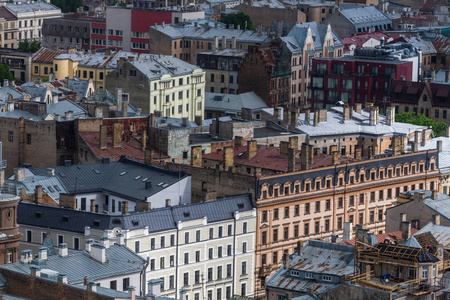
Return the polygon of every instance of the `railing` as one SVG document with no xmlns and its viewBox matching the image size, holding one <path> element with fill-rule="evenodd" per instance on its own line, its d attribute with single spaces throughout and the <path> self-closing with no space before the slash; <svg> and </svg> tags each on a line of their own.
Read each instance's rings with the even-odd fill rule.
<svg viewBox="0 0 450 300">
<path fill-rule="evenodd" d="M 400 283 L 391 287 L 389 287 L 389 290 L 393 292 L 403 292 L 405 291 L 414 289 L 418 287 L 420 283 L 419 279 L 414 279 L 412 280 Z"/>
<path fill-rule="evenodd" d="M 348 278 L 348 282 L 352 284 L 353 284 L 362 279 L 366 279 L 372 277 L 375 273 L 374 269 L 373 271 L 372 269 L 371 271 L 361 274 L 353 276 Z"/>
<path fill-rule="evenodd" d="M 446 260 L 444 260 L 442 264 L 442 266 L 440 266 L 440 271 L 444 271 L 448 269 L 450 269 L 450 259 Z"/>
</svg>

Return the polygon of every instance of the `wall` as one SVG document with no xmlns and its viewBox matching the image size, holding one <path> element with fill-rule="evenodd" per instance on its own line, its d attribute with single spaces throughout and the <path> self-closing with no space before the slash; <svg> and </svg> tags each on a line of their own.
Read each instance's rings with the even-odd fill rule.
<svg viewBox="0 0 450 300">
<path fill-rule="evenodd" d="M 246 4 L 242 4 L 234 8 L 250 16 L 251 21 L 255 29 L 260 23 L 264 27 L 262 28 L 267 29 L 271 27 L 273 21 L 277 21 L 281 20 L 285 22 L 296 23 L 306 23 L 306 15 L 302 12 L 300 10 L 287 8 L 283 9 L 266 7 L 251 7 Z"/>
<path fill-rule="evenodd" d="M 178 182 L 169 186 L 162 191 L 151 196 L 147 198 L 147 202 L 151 203 L 151 208 L 158 208 L 165 207 L 165 200 L 170 198 L 171 202 L 171 207 L 180 204 L 185 204 L 191 202 L 191 177 L 189 177 L 182 179 Z M 152 182 L 153 185 L 158 185 L 160 182 Z M 165 181 L 161 177 L 161 182 Z"/>
</svg>

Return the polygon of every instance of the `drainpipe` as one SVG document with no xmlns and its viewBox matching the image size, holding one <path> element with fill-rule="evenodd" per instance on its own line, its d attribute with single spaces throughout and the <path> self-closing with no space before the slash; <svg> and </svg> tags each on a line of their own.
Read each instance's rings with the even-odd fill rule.
<svg viewBox="0 0 450 300">
<path fill-rule="evenodd" d="M 234 214 L 234 222 L 233 235 L 234 233 L 233 240 L 233 276 L 232 291 L 232 295 L 236 294 L 235 293 L 235 289 L 236 273 L 236 264 L 235 266 L 236 260 L 236 253 L 235 249 L 236 245 L 236 214 Z"/>
<path fill-rule="evenodd" d="M 146 262 L 143 263 L 144 267 L 142 271 L 140 272 L 141 282 L 141 292 L 140 290 L 141 296 L 145 296 L 146 278 L 146 271 L 149 264 L 149 257 L 147 257 Z"/>
</svg>

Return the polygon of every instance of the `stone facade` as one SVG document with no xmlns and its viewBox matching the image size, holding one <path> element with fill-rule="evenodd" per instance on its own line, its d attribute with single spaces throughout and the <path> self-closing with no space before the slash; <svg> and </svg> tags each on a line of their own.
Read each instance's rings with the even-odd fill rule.
<svg viewBox="0 0 450 300">
<path fill-rule="evenodd" d="M 14 263 L 18 261 L 19 242 L 22 236 L 19 232 L 17 221 L 17 206 L 20 199 L 19 197 L 11 194 L 6 193 L 3 190 L 0 196 L 0 234 L 4 235 L 0 242 L 0 264 L 5 264 Z M 3 174 L 1 175 L 4 176 L 4 170 L 0 170 Z"/>
</svg>

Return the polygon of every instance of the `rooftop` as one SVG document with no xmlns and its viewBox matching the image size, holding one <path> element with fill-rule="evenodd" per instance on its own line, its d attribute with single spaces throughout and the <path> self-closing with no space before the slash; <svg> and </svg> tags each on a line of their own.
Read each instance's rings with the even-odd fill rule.
<svg viewBox="0 0 450 300">
<path fill-rule="evenodd" d="M 197 55 L 209 55 L 218 56 L 235 57 L 244 58 L 247 52 L 248 51 L 241 49 L 237 49 L 227 48 L 225 49 L 224 49 L 216 51 L 201 52 Z"/>
<path fill-rule="evenodd" d="M 445 194 L 441 193 L 438 193 L 437 198 L 438 199 L 432 199 L 432 191 L 417 189 L 419 190 L 416 190 L 410 191 L 405 194 L 409 195 L 413 200 L 414 198 L 414 194 L 417 193 L 424 193 L 425 197 L 424 204 L 430 208 L 432 210 L 448 220 L 450 220 L 450 195 Z M 401 205 L 403 204 L 398 204 Z"/>
<path fill-rule="evenodd" d="M 153 80 L 158 79 L 166 75 L 175 76 L 179 76 L 192 73 L 195 70 L 201 69 L 198 66 L 190 64 L 172 56 L 162 56 L 160 57 L 155 55 L 152 59 L 144 60 L 146 59 L 129 62 L 125 62 L 132 65 L 145 75 L 149 80 Z"/>
<path fill-rule="evenodd" d="M 374 235 L 376 239 L 377 243 L 382 243 L 387 239 L 388 239 L 393 242 L 402 239 L 402 232 L 403 231 L 399 230 L 397 231 Z M 338 242 L 341 244 L 349 245 L 351 246 L 355 246 L 356 236 L 354 239 Z M 415 228 L 411 228 L 411 234 L 415 234 L 418 230 Z"/>
<path fill-rule="evenodd" d="M 442 152 L 439 153 L 438 157 L 438 161 L 439 169 L 442 174 L 445 174 L 450 172 L 450 138 L 444 137 L 439 137 L 437 138 L 433 138 L 430 143 L 425 146 L 421 146 L 419 150 L 428 150 L 437 149 L 437 142 L 440 141 L 442 142 Z"/>
<path fill-rule="evenodd" d="M 448 226 L 437 225 L 432 222 L 430 222 L 413 235 L 414 236 L 420 235 L 424 233 L 430 232 L 439 244 L 442 244 L 446 249 L 450 249 L 450 230 Z"/>
<path fill-rule="evenodd" d="M 253 92 L 250 92 L 236 95 L 232 94 L 227 94 L 213 93 L 205 92 L 205 110 L 221 112 L 235 114 L 240 114 L 243 107 L 244 108 L 255 109 L 266 108 L 268 107 L 266 103 L 257 95 Z"/>
<path fill-rule="evenodd" d="M 6 8 L 14 14 L 27 13 L 39 12 L 46 11 L 54 11 L 55 14 L 59 13 L 60 14 L 61 13 L 61 9 L 54 5 L 43 1 L 39 1 L 31 2 L 27 1 L 29 2 L 21 2 L 19 5 L 19 2 L 8 3 L 6 4 Z"/>
<path fill-rule="evenodd" d="M 363 6 L 355 8 L 345 9 L 340 11 L 336 11 L 335 14 L 338 13 L 342 14 L 346 19 L 356 26 L 367 25 L 371 27 L 377 25 L 387 23 L 393 23 L 388 16 L 374 6 L 370 6 L 362 7 Z"/>
<path fill-rule="evenodd" d="M 395 103 L 397 102 L 404 103 L 417 104 L 424 90 L 427 90 L 429 97 L 432 102 L 434 106 L 441 107 L 450 107 L 450 103 L 448 100 L 450 96 L 450 84 L 445 84 L 425 82 L 416 82 L 397 80 L 393 80 L 391 84 L 390 92 L 390 96 L 391 102 Z"/>
</svg>

